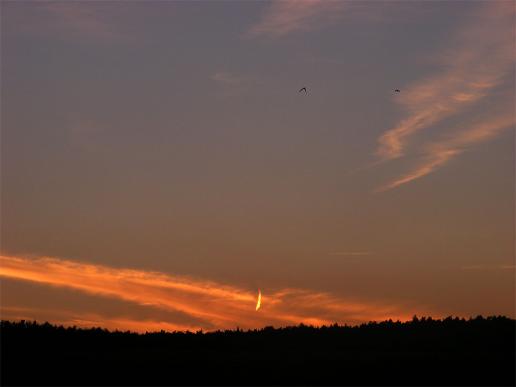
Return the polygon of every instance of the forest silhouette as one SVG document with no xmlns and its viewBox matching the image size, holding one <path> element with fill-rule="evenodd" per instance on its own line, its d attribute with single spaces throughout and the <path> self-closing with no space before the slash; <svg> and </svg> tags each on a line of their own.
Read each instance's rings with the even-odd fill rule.
<svg viewBox="0 0 516 387">
<path fill-rule="evenodd" d="M 343 326 L 337 325 L 314 327 L 303 325 L 281 328 L 268 327 L 245 331 L 240 329 L 210 332 L 156 332 L 142 334 L 94 328 L 65 327 L 24 321 L 15 322 L 1 321 L 1 385 L 8 385 L 511 385 L 515 385 L 515 362 L 516 320 L 501 316 L 479 317 L 467 319 L 449 317 L 441 320 L 415 317 L 409 322 L 390 321 L 372 322 L 356 326 Z"/>
</svg>

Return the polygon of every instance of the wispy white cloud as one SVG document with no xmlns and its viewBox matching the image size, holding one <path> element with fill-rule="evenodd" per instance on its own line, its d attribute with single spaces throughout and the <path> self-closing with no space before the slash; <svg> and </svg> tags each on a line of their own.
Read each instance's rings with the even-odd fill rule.
<svg viewBox="0 0 516 387">
<path fill-rule="evenodd" d="M 461 26 L 448 49 L 439 55 L 442 71 L 406 87 L 396 100 L 407 112 L 406 117 L 379 137 L 377 155 L 384 161 L 398 158 L 404 155 L 408 148 L 410 138 L 422 130 L 429 130 L 448 117 L 460 118 L 481 102 L 493 97 L 497 88 L 504 84 L 514 67 L 513 29 L 514 25 L 514 5 L 509 2 L 493 2 L 479 4 L 467 24 Z M 510 107 L 509 112 L 502 112 L 502 116 L 486 112 L 482 123 L 469 125 L 469 130 L 447 140 L 427 145 L 421 160 L 414 170 L 379 189 L 380 190 L 390 189 L 417 179 L 445 165 L 449 160 L 463 152 L 464 148 L 481 142 L 491 138 L 504 128 L 512 125 Z"/>
</svg>

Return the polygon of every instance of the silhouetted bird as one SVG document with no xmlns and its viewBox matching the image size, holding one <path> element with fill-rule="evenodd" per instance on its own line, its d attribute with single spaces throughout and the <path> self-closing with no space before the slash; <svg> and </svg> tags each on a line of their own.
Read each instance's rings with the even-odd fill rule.
<svg viewBox="0 0 516 387">
<path fill-rule="evenodd" d="M 300 89 L 299 92 L 303 91 L 304 90 L 306 94 L 307 92 L 307 91 L 306 87 L 304 87 Z"/>
<path fill-rule="evenodd" d="M 398 89 L 393 90 L 398 93 L 401 91 Z"/>
</svg>

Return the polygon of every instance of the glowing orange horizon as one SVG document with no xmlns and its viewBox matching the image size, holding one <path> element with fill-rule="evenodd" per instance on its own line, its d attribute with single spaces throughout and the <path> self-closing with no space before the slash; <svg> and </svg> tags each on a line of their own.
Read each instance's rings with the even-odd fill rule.
<svg viewBox="0 0 516 387">
<path fill-rule="evenodd" d="M 111 327 L 138 326 L 141 331 L 144 325 L 159 327 L 166 326 L 176 329 L 206 329 L 211 330 L 233 328 L 237 326 L 244 328 L 255 328 L 270 325 L 278 326 L 293 325 L 301 323 L 315 325 L 360 322 L 392 318 L 406 320 L 422 312 L 412 310 L 408 313 L 401 313 L 401 305 L 381 305 L 370 302 L 353 302 L 338 298 L 326 293 L 297 289 L 284 289 L 272 292 L 266 297 L 259 292 L 256 311 L 266 299 L 268 307 L 257 314 L 248 306 L 254 304 L 256 298 L 251 292 L 237 287 L 220 284 L 216 282 L 141 270 L 112 268 L 102 265 L 81 263 L 68 260 L 47 257 L 27 258 L 0 256 L 0 277 L 33 282 L 56 287 L 75 289 L 91 295 L 118 299 L 150 308 L 181 312 L 200 323 L 188 325 L 174 324 L 170 322 L 145 322 L 141 324 L 135 321 L 108 319 Z M 102 318 L 96 316 L 93 321 L 102 325 Z M 88 316 L 78 318 L 88 320 Z"/>
</svg>

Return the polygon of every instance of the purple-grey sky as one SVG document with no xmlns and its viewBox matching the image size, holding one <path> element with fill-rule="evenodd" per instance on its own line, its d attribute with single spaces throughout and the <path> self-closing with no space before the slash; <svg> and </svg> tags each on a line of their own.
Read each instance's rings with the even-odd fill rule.
<svg viewBox="0 0 516 387">
<path fill-rule="evenodd" d="M 27 318 L 69 324 L 137 329 L 208 329 L 308 323 L 354 323 L 371 319 L 410 318 L 414 313 L 439 317 L 449 315 L 504 314 L 515 318 L 514 203 L 515 7 L 514 1 L 383 1 L 286 0 L 282 1 L 67 1 L 1 1 L 1 318 Z M 262 307 L 255 311 L 258 288 L 262 293 Z"/>
</svg>

